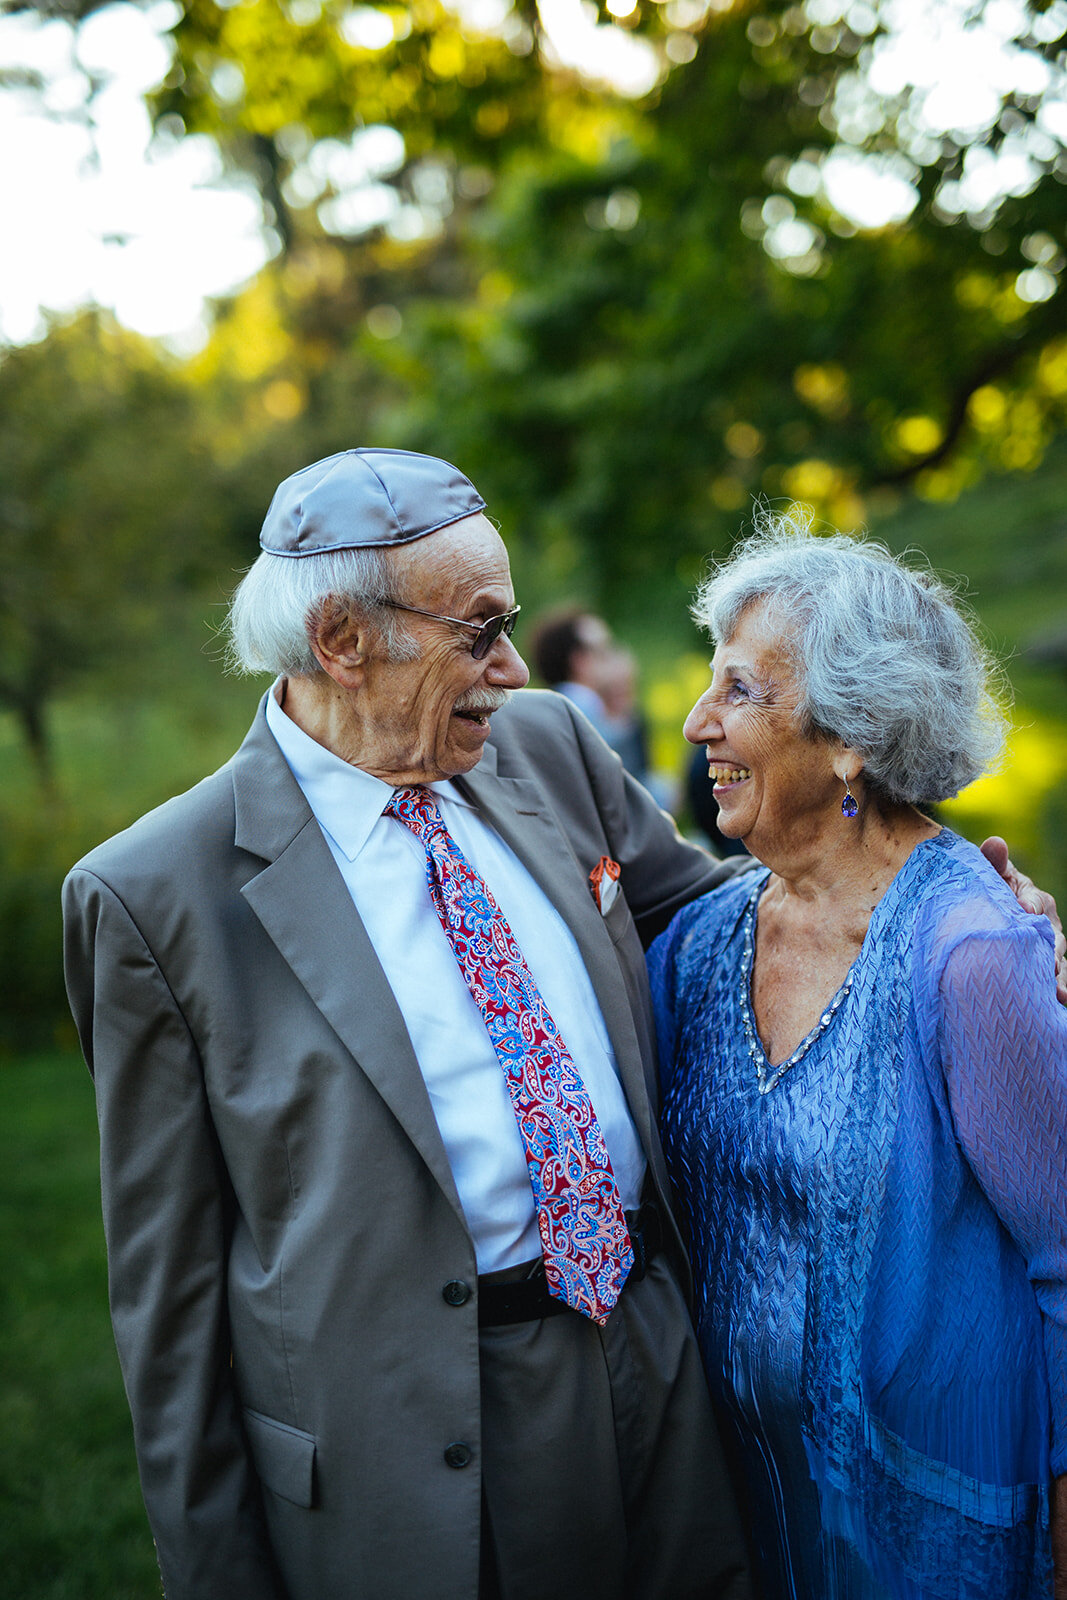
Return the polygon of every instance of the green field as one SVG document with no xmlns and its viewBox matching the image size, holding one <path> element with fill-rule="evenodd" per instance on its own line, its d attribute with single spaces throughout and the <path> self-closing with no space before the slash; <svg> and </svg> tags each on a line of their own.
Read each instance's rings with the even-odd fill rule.
<svg viewBox="0 0 1067 1600">
<path fill-rule="evenodd" d="M 109 1323 L 97 1170 L 97 1141 L 91 1082 L 79 1057 L 57 1053 L 10 1062 L 0 1072 L 0 1332 L 0 1592 L 14 1600 L 149 1600 L 160 1593 L 160 1582 L 135 1472 L 131 1430 Z"/>
</svg>

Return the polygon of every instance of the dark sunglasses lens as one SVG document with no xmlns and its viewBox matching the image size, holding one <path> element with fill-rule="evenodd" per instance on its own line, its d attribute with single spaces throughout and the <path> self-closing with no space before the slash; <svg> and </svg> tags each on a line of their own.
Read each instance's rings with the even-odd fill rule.
<svg viewBox="0 0 1067 1600">
<path fill-rule="evenodd" d="M 471 653 L 475 660 L 482 660 L 501 634 L 511 638 L 515 627 L 516 617 L 514 613 L 506 613 L 489 619 L 481 628 L 473 641 Z"/>
<path fill-rule="evenodd" d="M 486 656 L 500 631 L 499 619 L 494 618 L 484 624 L 474 638 L 471 648 L 471 654 L 474 659 L 480 661 Z"/>
</svg>

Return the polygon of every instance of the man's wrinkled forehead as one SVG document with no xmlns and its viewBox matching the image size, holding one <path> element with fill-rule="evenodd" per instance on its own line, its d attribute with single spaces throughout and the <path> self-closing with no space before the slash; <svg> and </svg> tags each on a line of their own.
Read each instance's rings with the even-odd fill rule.
<svg viewBox="0 0 1067 1600">
<path fill-rule="evenodd" d="M 259 538 L 263 550 L 279 556 L 296 558 L 335 550 L 403 546 L 485 509 L 485 502 L 472 483 L 450 463 L 435 457 L 394 449 L 360 448 L 330 456 L 291 475 L 276 489 Z"/>
</svg>

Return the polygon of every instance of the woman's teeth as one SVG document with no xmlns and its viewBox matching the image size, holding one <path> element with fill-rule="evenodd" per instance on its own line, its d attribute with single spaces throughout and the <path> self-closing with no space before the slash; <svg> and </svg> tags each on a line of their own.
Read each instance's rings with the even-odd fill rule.
<svg viewBox="0 0 1067 1600">
<path fill-rule="evenodd" d="M 721 764 L 709 763 L 709 772 L 716 785 L 722 785 L 739 782 L 750 778 L 752 774 L 750 769 L 742 767 L 734 767 Z"/>
</svg>

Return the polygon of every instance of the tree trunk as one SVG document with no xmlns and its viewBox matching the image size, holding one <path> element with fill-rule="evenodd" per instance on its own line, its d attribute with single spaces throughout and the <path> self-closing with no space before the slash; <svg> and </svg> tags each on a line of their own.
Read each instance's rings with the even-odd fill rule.
<svg viewBox="0 0 1067 1600">
<path fill-rule="evenodd" d="M 13 692 L 9 687 L 3 694 L 14 713 L 26 745 L 35 774 L 42 789 L 50 794 L 55 789 L 55 777 L 51 746 L 48 732 L 45 702 L 44 697 L 26 692 Z"/>
</svg>

